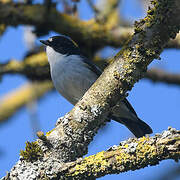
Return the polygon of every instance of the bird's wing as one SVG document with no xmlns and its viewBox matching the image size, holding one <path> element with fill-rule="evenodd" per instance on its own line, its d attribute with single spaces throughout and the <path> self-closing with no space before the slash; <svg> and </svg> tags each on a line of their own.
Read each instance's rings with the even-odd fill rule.
<svg viewBox="0 0 180 180">
<path fill-rule="evenodd" d="M 93 71 L 95 73 L 97 73 L 95 74 L 99 76 L 103 73 L 102 72 L 93 62 L 89 61 L 86 57 L 82 56 L 83 60 L 87 65 L 87 67 Z M 135 111 L 131 105 L 126 98 L 123 100 L 123 101 L 126 106 L 133 114 L 137 116 L 136 112 Z"/>
<path fill-rule="evenodd" d="M 83 56 L 81 56 L 83 60 L 84 63 L 87 64 L 87 68 L 91 69 L 98 77 L 102 74 L 102 71 L 99 69 L 101 68 L 99 68 L 92 62 L 85 57 Z"/>
</svg>

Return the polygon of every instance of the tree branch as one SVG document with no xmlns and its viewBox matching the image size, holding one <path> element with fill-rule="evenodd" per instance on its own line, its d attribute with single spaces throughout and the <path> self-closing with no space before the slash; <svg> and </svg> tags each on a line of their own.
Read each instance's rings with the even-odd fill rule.
<svg viewBox="0 0 180 180">
<path fill-rule="evenodd" d="M 166 72 L 160 69 L 150 69 L 145 74 L 145 78 L 150 80 L 154 82 L 160 82 L 173 85 L 180 85 L 180 74 L 175 74 Z M 1 110 L 0 111 L 0 122 L 4 122 L 5 121 L 13 115 L 17 111 L 26 104 L 24 104 L 24 101 L 21 101 L 20 100 L 18 104 L 14 104 L 17 94 L 22 93 L 22 89 L 24 89 L 23 86 L 21 90 L 21 88 L 13 92 L 14 96 L 13 96 L 15 99 L 11 101 L 8 101 L 8 106 L 2 104 L 5 103 L 6 105 L 6 100 L 1 102 L 0 105 L 0 107 L 5 107 Z M 38 63 L 40 59 L 38 59 L 34 58 L 34 60 L 32 64 L 28 64 L 33 66 L 30 68 L 36 68 L 31 72 L 34 72 L 33 75 L 33 77 L 31 76 L 32 79 L 43 79 L 47 77 L 48 77 L 49 73 L 48 71 L 43 71 L 45 72 L 40 75 L 43 75 L 39 77 L 39 72 L 36 69 L 38 69 Z M 26 75 L 27 77 L 30 72 L 29 71 L 21 70 L 23 71 L 18 71 L 18 67 L 17 70 L 14 65 L 17 63 L 24 63 L 19 61 L 15 62 L 9 61 L 10 62 L 6 65 L 10 68 L 4 68 L 9 71 L 5 72 L 8 73 L 18 73 L 23 72 L 28 74 Z M 29 99 L 29 95 L 30 94 L 26 93 L 24 95 L 25 102 L 28 103 L 28 99 L 30 102 L 32 99 Z M 37 98 L 41 98 L 46 92 L 42 92 L 42 94 L 39 94 Z M 99 66 L 105 66 L 101 61 L 99 62 L 98 60 L 97 64 L 102 64 Z M 8 109 L 14 109 L 14 111 L 10 113 L 8 113 Z M 9 96 L 9 94 L 6 95 L 4 99 L 7 97 L 11 96 L 12 93 L 11 92 Z M 41 88 L 41 83 L 39 80 L 39 85 Z M 47 93 L 50 90 L 52 89 L 47 89 Z M 15 64 L 10 66 L 8 64 Z M 24 66 L 25 70 L 27 67 Z M 35 61 L 36 59 L 37 61 L 37 62 Z M 37 72 L 38 72 L 37 75 L 36 72 Z M 47 73 L 46 75 L 44 74 Z"/>
<path fill-rule="evenodd" d="M 35 99 L 38 99 L 44 94 L 53 88 L 52 82 L 47 80 L 46 81 L 38 82 L 34 82 L 30 84 L 23 85 L 23 86 L 10 93 L 6 96 L 1 97 L 0 100 L 0 123 L 4 121 L 10 117 L 22 107 L 26 104 Z"/>
<path fill-rule="evenodd" d="M 117 38 L 123 42 L 124 42 L 128 41 L 133 34 L 134 29 L 131 27 L 117 27 L 110 32 L 112 33 L 114 38 Z M 167 48 L 173 48 L 180 49 L 180 33 L 178 33 L 175 39 L 170 39 L 166 46 L 164 47 Z M 119 44 L 119 46 L 116 47 L 120 47 L 121 47 L 121 44 Z M 114 46 L 115 48 L 116 46 Z"/>
<path fill-rule="evenodd" d="M 175 38 L 176 35 L 180 28 L 180 10 L 179 6 L 180 2 L 179 0 L 167 1 L 161 0 L 153 1 L 154 6 L 148 12 L 147 16 L 139 22 L 136 22 L 135 33 L 126 45 L 113 59 L 111 64 L 105 69 L 103 73 L 85 94 L 82 98 L 68 114 L 61 118 L 57 127 L 47 134 L 45 139 L 31 144 L 27 151 L 23 153 L 27 161 L 19 161 L 17 165 L 12 169 L 10 174 L 17 176 L 18 175 L 25 177 L 25 179 L 35 178 L 40 176 L 38 169 L 46 173 L 46 178 L 52 178 L 57 172 L 57 164 L 69 161 L 72 161 L 82 156 L 87 153 L 87 146 L 92 140 L 95 134 L 102 124 L 107 121 L 107 117 L 114 106 L 126 96 L 126 92 L 132 89 L 133 85 L 140 79 L 147 68 L 154 58 L 158 58 L 163 49 L 170 38 Z M 47 169 L 44 162 L 48 162 L 48 167 Z M 49 168 L 50 165 L 53 165 L 53 168 Z M 17 166 L 19 174 L 16 172 Z M 31 152 L 33 152 L 33 157 L 31 153 Z M 36 170 L 33 170 L 35 166 Z M 22 167 L 23 171 L 20 170 Z"/>
<path fill-rule="evenodd" d="M 72 16 L 58 12 L 54 7 L 51 7 L 50 11 L 48 15 L 48 19 L 43 17 L 46 10 L 44 6 L 39 4 L 29 5 L 22 3 L 17 3 L 11 2 L 13 3 L 0 3 L 0 23 L 6 26 L 10 25 L 11 26 L 17 26 L 21 24 L 26 25 L 32 25 L 39 29 L 44 29 L 45 26 L 47 32 L 51 30 L 59 33 L 67 35 L 73 38 L 77 42 L 84 53 L 90 52 L 89 53 L 90 56 L 99 49 L 105 46 L 121 47 L 130 37 L 133 32 L 133 28 L 129 28 L 119 27 L 115 31 L 113 22 L 102 25 L 98 24 L 95 20 L 86 21 L 82 21 Z M 179 40 L 170 42 L 169 47 L 174 47 L 179 48 L 180 46 Z"/>
<path fill-rule="evenodd" d="M 22 61 L 13 60 L 9 61 L 5 64 L 0 64 L 0 76 L 2 76 L 6 74 L 20 74 L 24 75 L 30 79 L 33 80 L 47 80 L 51 79 L 50 74 L 49 63 L 48 65 L 47 57 L 44 52 L 40 52 L 40 53 L 35 54 L 26 58 Z M 153 68 L 153 69 L 148 70 L 145 74 L 144 78 L 148 79 L 154 82 L 160 82 L 175 85 L 180 85 L 180 74 L 170 73 L 167 72 L 161 69 L 157 69 Z M 93 58 L 93 62 L 97 65 L 103 70 L 108 64 L 108 60 L 97 56 Z"/>
<path fill-rule="evenodd" d="M 49 67 L 45 53 L 40 53 L 31 56 L 27 58 L 26 57 L 24 61 L 20 61 L 12 60 L 5 64 L 1 65 L 0 66 L 0 76 L 10 73 L 10 74 L 14 74 L 15 73 L 24 75 L 30 79 L 32 80 L 46 80 L 50 79 L 49 68 Z M 166 72 L 160 69 L 149 69 L 145 74 L 144 78 L 148 79 L 154 82 L 160 82 L 173 85 L 180 85 L 180 74 L 175 74 Z M 1 114 L 0 121 L 2 122 L 6 121 L 9 118 L 24 105 L 25 105 L 23 101 L 19 102 L 22 105 L 17 105 L 12 102 L 16 101 L 14 100 L 10 102 L 9 102 L 8 106 L 5 106 L 2 111 L 0 109 L 0 116 Z M 94 62 L 103 69 L 108 65 L 107 60 L 98 57 L 94 57 Z M 14 109 L 13 113 L 8 114 L 8 109 Z M 0 106 L 4 106 L 3 103 L 7 101 L 4 101 L 0 103 Z M 23 98 L 28 99 L 29 95 L 30 94 L 25 94 L 28 96 Z M 45 92 L 38 96 L 38 97 L 43 96 Z M 16 92 L 18 95 L 20 90 L 21 93 L 21 89 L 17 91 Z M 9 97 L 8 93 L 5 97 Z M 16 95 L 13 96 L 16 97 Z M 38 82 L 41 83 L 40 81 Z M 48 88 L 47 91 L 48 93 Z"/>
<path fill-rule="evenodd" d="M 154 68 L 149 70 L 148 70 L 146 74 L 145 73 L 145 78 L 146 78 L 154 82 L 161 82 L 174 85 L 180 85 L 180 74 L 175 74 L 166 72 L 160 69 L 156 69 Z"/>
<path fill-rule="evenodd" d="M 164 47 L 171 37 L 173 39 L 180 28 L 179 22 L 180 18 L 179 14 L 180 10 L 178 5 L 179 1 L 164 2 L 163 0 L 159 0 L 158 2 L 154 2 L 155 7 L 149 10 L 147 16 L 139 22 L 136 23 L 135 34 L 125 47 L 115 57 L 112 63 L 108 66 L 100 77 L 85 94 L 81 100 L 76 105 L 61 121 L 60 123 L 51 133 L 48 138 L 54 146 L 58 146 L 57 155 L 62 161 L 71 161 L 78 157 L 80 157 L 87 152 L 87 146 L 93 138 L 93 137 L 110 112 L 112 108 L 116 105 L 118 101 L 122 99 L 126 96 L 126 92 L 132 88 L 135 83 L 139 80 L 149 64 L 151 63 L 154 58 L 158 58 Z M 60 132 L 61 136 L 57 136 Z M 56 143 L 58 138 L 58 144 Z"/>
<path fill-rule="evenodd" d="M 0 64 L 0 76 L 2 76 L 9 73 L 12 74 L 20 74 L 24 75 L 30 79 L 33 80 L 47 80 L 51 79 L 50 75 L 50 71 L 49 66 L 45 52 L 39 52 L 39 53 L 26 57 L 23 61 L 11 60 L 4 64 Z"/>
<path fill-rule="evenodd" d="M 44 29 L 45 26 L 47 31 L 53 31 L 73 37 L 74 40 L 78 42 L 82 50 L 85 48 L 87 48 L 93 52 L 107 44 L 112 45 L 119 44 L 119 40 L 117 38 L 113 38 L 111 33 L 109 32 L 112 27 L 110 25 L 106 26 L 100 25 L 93 20 L 87 21 L 82 21 L 75 17 L 65 14 L 60 13 L 56 9 L 52 7 L 49 11 L 48 18 L 44 18 L 46 8 L 42 5 L 38 4 L 33 5 L 29 5 L 22 3 L 8 3 L 6 4 L 0 3 L 0 14 L 2 14 L 0 17 L 0 24 L 2 23 L 6 25 L 16 26 L 21 24 L 28 25 L 34 25 L 38 29 Z M 121 44 L 122 46 L 122 41 Z"/>
<path fill-rule="evenodd" d="M 8 179 L 14 178 L 25 179 L 29 179 L 33 176 L 32 173 L 34 171 L 39 174 L 38 179 L 42 179 L 46 177 L 51 172 L 44 169 L 54 169 L 54 175 L 47 179 L 70 179 L 68 180 L 75 179 L 95 179 L 104 176 L 108 174 L 117 174 L 131 170 L 135 170 L 140 169 L 146 167 L 150 165 L 156 165 L 163 160 L 170 159 L 177 161 L 180 159 L 180 131 L 173 128 L 169 128 L 165 132 L 164 130 L 162 134 L 158 134 L 152 137 L 143 137 L 138 139 L 134 138 L 131 138 L 125 141 L 122 141 L 119 146 L 112 146 L 109 150 L 100 152 L 95 155 L 90 156 L 83 159 L 81 158 L 73 162 L 61 164 L 57 159 L 55 163 L 56 165 L 55 167 L 54 164 L 49 164 L 49 162 L 43 162 L 39 161 L 35 163 L 30 163 L 25 160 L 24 161 L 22 157 L 11 171 L 9 175 Z M 36 164 L 40 164 L 37 169 Z M 5 176 L 4 178 L 1 180 L 5 180 Z M 31 169 L 31 171 L 28 170 Z"/>
</svg>

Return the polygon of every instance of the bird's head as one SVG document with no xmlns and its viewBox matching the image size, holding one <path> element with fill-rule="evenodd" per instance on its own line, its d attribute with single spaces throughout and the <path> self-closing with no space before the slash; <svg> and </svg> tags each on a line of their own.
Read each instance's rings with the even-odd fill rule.
<svg viewBox="0 0 180 180">
<path fill-rule="evenodd" d="M 80 54 L 80 50 L 77 44 L 70 38 L 66 36 L 60 35 L 62 36 L 55 36 L 51 37 L 47 40 L 40 40 L 40 42 L 44 44 L 45 46 L 46 44 L 46 50 L 47 52 L 49 48 L 50 51 L 54 50 L 57 54 L 58 53 L 62 55 L 78 55 Z"/>
</svg>

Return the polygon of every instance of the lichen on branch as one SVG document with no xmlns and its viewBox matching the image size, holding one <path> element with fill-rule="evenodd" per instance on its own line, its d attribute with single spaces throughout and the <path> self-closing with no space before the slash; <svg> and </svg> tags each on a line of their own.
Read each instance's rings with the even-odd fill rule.
<svg viewBox="0 0 180 180">
<path fill-rule="evenodd" d="M 54 179 L 54 178 L 63 180 L 68 179 L 68 180 L 73 179 L 81 180 L 86 179 L 94 179 L 110 174 L 117 174 L 131 170 L 141 169 L 150 165 L 157 165 L 162 161 L 168 159 L 172 159 L 177 162 L 180 158 L 180 131 L 170 127 L 164 131 L 160 134 L 156 134 L 154 137 L 131 138 L 125 141 L 120 142 L 119 146 L 113 146 L 107 150 L 98 153 L 84 158 L 80 158 L 75 161 L 67 163 L 62 163 L 57 159 L 52 158 L 54 157 L 47 158 L 50 148 L 42 149 L 38 146 L 37 147 L 37 142 L 33 143 L 28 143 L 26 148 L 25 155 L 21 154 L 22 156 L 16 165 L 12 169 L 8 175 L 10 179 L 15 177 L 21 179 L 25 178 L 27 180 L 33 177 L 38 177 L 38 179 L 42 179 L 45 177 L 48 179 Z M 33 145 L 33 150 L 28 148 Z M 46 152 L 42 157 L 43 151 Z M 30 158 L 33 161 L 29 161 Z M 28 156 L 28 160 L 26 159 Z M 35 158 L 37 158 L 35 162 Z"/>
<path fill-rule="evenodd" d="M 160 54 L 168 41 L 178 33 L 180 26 L 177 22 L 180 18 L 179 6 L 176 6 L 179 0 L 169 1 L 160 0 L 153 4 L 156 5 L 151 9 L 151 13 L 148 12 L 146 17 L 138 23 L 138 29 L 129 41 L 124 47 L 113 59 L 111 63 L 104 71 L 98 79 L 85 94 L 72 110 L 63 118 L 60 123 L 47 138 L 57 147 L 56 153 L 63 162 L 75 160 L 75 158 L 83 156 L 87 151 L 87 146 L 92 140 L 95 134 L 102 124 L 107 121 L 107 117 L 114 106 L 126 96 L 127 91 L 131 90 L 133 86 L 142 76 L 153 59 L 159 57 Z M 165 12 L 168 12 L 168 16 L 166 16 Z M 164 15 L 164 19 L 160 17 Z M 57 138 L 59 143 L 57 146 Z"/>
<path fill-rule="evenodd" d="M 158 57 L 169 40 L 176 35 L 180 28 L 179 22 L 180 18 L 179 0 L 174 0 L 170 1 L 164 0 L 155 0 L 154 5 L 143 20 L 136 24 L 135 33 L 120 52 L 114 57 L 110 65 L 106 68 L 102 74 L 70 112 L 60 119 L 59 123 L 46 137 L 45 141 L 39 139 L 38 143 L 44 154 L 44 161 L 31 162 L 18 161 L 17 165 L 12 170 L 10 174 L 14 177 L 18 175 L 27 179 L 31 177 L 38 177 L 42 176 L 51 178 L 64 177 L 59 174 L 60 169 L 62 169 L 64 163 L 73 161 L 87 153 L 88 145 L 90 143 L 100 127 L 106 122 L 112 108 L 127 95 L 127 91 L 131 90 L 133 86 L 142 76 L 153 59 Z M 149 164 L 157 163 L 155 156 L 156 149 L 157 147 L 157 158 L 164 157 L 164 159 L 170 158 L 179 159 L 179 135 L 167 141 L 156 142 L 157 138 L 155 138 L 155 147 L 148 138 L 143 138 L 133 141 L 131 145 L 136 146 L 128 149 L 129 145 L 122 145 L 117 153 L 120 151 L 119 157 L 115 155 L 112 159 L 112 163 L 125 163 L 124 166 L 133 169 L 138 169 L 142 161 L 141 167 L 144 167 Z M 96 160 L 99 161 L 95 166 L 97 168 L 101 159 L 103 170 L 106 170 L 106 162 L 104 162 L 104 155 L 111 157 L 111 153 L 99 153 Z M 135 152 L 137 156 L 140 153 L 136 162 L 133 156 L 126 155 L 125 153 L 133 153 Z M 95 34 L 94 39 L 98 45 L 99 34 Z M 76 174 L 76 170 L 81 171 L 80 167 L 75 165 L 78 168 L 71 172 Z M 132 156 L 133 162 L 129 167 L 129 160 Z M 170 145 L 177 145 L 177 151 Z M 93 168 L 95 175 L 99 175 L 95 168 Z M 148 159 L 147 165 L 143 158 Z M 67 19 L 71 17 L 62 15 Z M 106 33 L 107 31 L 103 32 L 104 28 L 100 33 Z M 51 16 L 54 17 L 60 17 L 59 13 L 58 16 Z M 75 24 L 76 20 L 75 18 L 73 23 Z M 96 29 L 98 26 L 92 26 Z M 32 171 L 35 167 L 36 171 Z M 17 174 L 17 168 L 19 173 Z"/>
</svg>

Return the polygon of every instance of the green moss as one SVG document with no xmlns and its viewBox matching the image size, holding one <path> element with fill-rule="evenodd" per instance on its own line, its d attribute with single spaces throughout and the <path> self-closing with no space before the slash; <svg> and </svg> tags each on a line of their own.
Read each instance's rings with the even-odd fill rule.
<svg viewBox="0 0 180 180">
<path fill-rule="evenodd" d="M 21 150 L 20 152 L 20 156 L 22 156 L 24 160 L 25 159 L 27 161 L 31 161 L 29 162 L 35 161 L 41 157 L 42 157 L 43 153 L 40 147 L 37 142 L 28 142 L 27 140 L 25 150 Z"/>
</svg>

